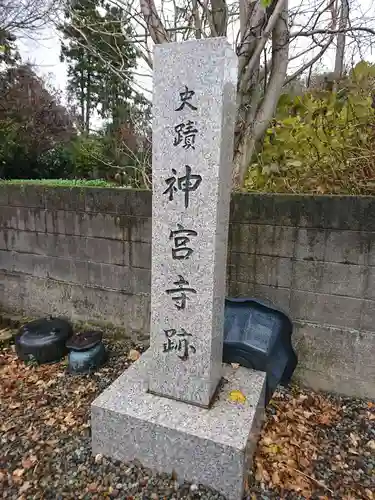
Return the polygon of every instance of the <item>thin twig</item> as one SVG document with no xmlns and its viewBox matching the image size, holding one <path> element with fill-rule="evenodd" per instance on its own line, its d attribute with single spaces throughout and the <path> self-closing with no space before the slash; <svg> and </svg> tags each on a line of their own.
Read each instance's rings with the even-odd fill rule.
<svg viewBox="0 0 375 500">
<path fill-rule="evenodd" d="M 320 481 L 311 476 L 310 476 L 299 470 L 292 467 L 289 468 L 309 479 L 314 482 L 319 486 L 331 493 L 333 496 L 334 494 L 334 492 L 323 483 Z"/>
</svg>

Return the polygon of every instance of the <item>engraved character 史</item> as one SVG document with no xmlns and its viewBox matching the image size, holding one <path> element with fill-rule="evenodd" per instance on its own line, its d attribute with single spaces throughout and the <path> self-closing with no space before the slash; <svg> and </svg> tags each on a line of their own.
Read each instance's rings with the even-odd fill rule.
<svg viewBox="0 0 375 500">
<path fill-rule="evenodd" d="M 175 111 L 179 111 L 183 110 L 185 106 L 187 106 L 192 110 L 196 111 L 198 109 L 190 102 L 193 97 L 196 93 L 192 90 L 189 90 L 187 86 L 185 84 L 185 89 L 184 91 L 179 93 L 180 98 L 181 102 L 180 106 L 175 109 Z"/>
</svg>

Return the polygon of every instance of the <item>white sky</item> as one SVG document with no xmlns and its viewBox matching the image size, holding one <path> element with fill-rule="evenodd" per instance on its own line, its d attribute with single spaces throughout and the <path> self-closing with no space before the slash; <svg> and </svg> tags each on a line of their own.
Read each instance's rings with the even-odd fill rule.
<svg viewBox="0 0 375 500">
<path fill-rule="evenodd" d="M 53 28 L 49 27 L 39 34 L 36 40 L 30 40 L 24 39 L 19 42 L 19 46 L 22 58 L 25 62 L 28 61 L 35 65 L 35 69 L 39 75 L 47 76 L 49 75 L 51 83 L 64 94 L 67 82 L 66 65 L 60 62 L 60 40 L 57 31 Z M 136 77 L 136 81 L 143 87 L 151 91 L 152 83 L 151 74 L 145 66 L 141 64 L 137 70 L 140 73 L 148 73 L 148 77 Z M 320 66 L 330 71 L 333 69 L 334 53 L 334 46 L 326 54 Z M 360 0 L 361 12 L 371 12 L 371 17 L 375 15 L 374 0 Z M 370 61 L 375 61 L 375 54 L 368 50 L 361 55 Z M 288 71 L 293 71 L 301 62 L 295 61 Z M 291 0 L 290 4 L 295 5 L 299 4 L 301 0 Z M 309 43 L 308 39 L 305 38 L 301 43 Z M 359 56 L 356 56 L 357 61 Z"/>
</svg>

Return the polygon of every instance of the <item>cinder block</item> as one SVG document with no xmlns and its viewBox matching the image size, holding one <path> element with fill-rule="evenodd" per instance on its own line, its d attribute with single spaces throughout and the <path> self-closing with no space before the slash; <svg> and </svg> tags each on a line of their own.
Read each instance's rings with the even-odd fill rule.
<svg viewBox="0 0 375 500">
<path fill-rule="evenodd" d="M 123 194 L 119 208 L 119 213 L 122 214 L 134 216 L 139 217 L 151 218 L 152 214 L 152 195 L 151 191 L 147 190 L 138 190 L 122 189 Z"/>
<path fill-rule="evenodd" d="M 289 315 L 290 313 L 290 297 L 291 291 L 287 288 L 267 286 L 263 285 L 255 284 L 253 289 L 253 293 L 252 297 L 267 302 L 280 309 Z"/>
<path fill-rule="evenodd" d="M 325 252 L 325 239 L 326 237 L 324 229 L 306 228 L 298 228 L 296 245 L 295 254 L 296 259 L 302 260 L 317 261 L 323 261 Z"/>
<path fill-rule="evenodd" d="M 0 253 L 0 269 L 4 271 L 13 271 L 15 263 L 15 254 L 16 253 L 5 250 L 1 250 Z"/>
<path fill-rule="evenodd" d="M 231 279 L 242 282 L 255 282 L 255 254 L 247 254 L 243 253 L 231 252 L 230 255 L 230 264 L 231 269 L 230 271 L 231 275 Z"/>
<path fill-rule="evenodd" d="M 4 311 L 17 312 L 21 312 L 24 306 L 23 302 L 25 294 L 24 287 L 24 283 L 25 279 L 24 275 L 20 275 L 13 273 L 9 271 L 0 271 L 0 299 L 1 309 Z M 1 258 L 0 263 L 1 265 Z"/>
<path fill-rule="evenodd" d="M 58 257 L 70 259 L 85 259 L 85 254 L 84 250 L 86 241 L 85 242 L 85 238 L 81 238 L 77 236 L 71 235 L 51 234 L 47 233 L 46 235 L 37 233 L 37 237 L 39 241 L 42 240 L 45 246 L 47 254 L 54 257 Z"/>
<path fill-rule="evenodd" d="M 17 208 L 15 207 L 7 206 L 9 207 L 1 207 L 0 214 L 0 228 L 15 229 L 17 229 L 18 225 L 18 223 Z"/>
<path fill-rule="evenodd" d="M 324 201 L 325 223 L 325 227 L 334 229 L 355 231 L 366 230 L 375 230 L 375 218 L 373 214 L 375 211 L 375 205 L 373 197 L 341 196 L 323 196 Z"/>
<path fill-rule="evenodd" d="M 49 211 L 60 211 L 58 210 L 67 211 L 85 211 L 85 188 L 77 187 L 55 187 L 51 188 L 47 187 L 45 189 L 45 208 Z"/>
<path fill-rule="evenodd" d="M 6 185 L 0 185 L 0 205 L 1 207 L 5 207 L 8 206 L 8 186 Z"/>
<path fill-rule="evenodd" d="M 123 241 L 98 238 L 85 238 L 85 258 L 91 261 L 112 264 L 129 266 L 129 249 L 127 245 L 125 245 Z"/>
<path fill-rule="evenodd" d="M 367 232 L 369 233 L 365 233 L 365 238 L 367 238 L 369 251 L 368 260 L 368 264 L 371 266 L 375 266 L 375 232 Z"/>
<path fill-rule="evenodd" d="M 126 194 L 124 193 L 124 189 L 107 188 L 90 188 L 85 190 L 85 209 L 87 212 L 98 213 L 109 213 L 118 214 L 122 213 L 123 205 L 123 199 Z"/>
<path fill-rule="evenodd" d="M 139 242 L 130 242 L 130 246 L 131 266 L 139 268 L 147 269 L 151 269 L 151 244 L 147 243 Z"/>
<path fill-rule="evenodd" d="M 8 232 L 6 229 L 0 229 L 0 250 L 7 250 Z"/>
<path fill-rule="evenodd" d="M 108 289 L 75 286 L 70 288 L 68 306 L 70 309 L 70 316 L 74 319 L 79 320 L 90 319 L 91 321 L 100 320 L 124 327 L 129 335 L 133 332 L 142 333 L 149 332 L 150 312 L 150 295 L 132 295 L 125 292 L 112 291 Z M 64 302 L 68 302 L 65 297 Z"/>
<path fill-rule="evenodd" d="M 67 274 L 64 281 L 68 281 L 79 285 L 86 286 L 89 284 L 89 272 L 88 268 L 89 264 L 88 262 L 84 260 L 72 259 L 68 270 L 69 270 L 70 275 Z"/>
<path fill-rule="evenodd" d="M 79 225 L 79 221 L 86 215 L 84 213 L 80 212 L 66 211 L 60 210 L 56 212 L 56 217 L 55 222 L 56 220 L 55 232 L 59 234 L 72 235 L 77 235 L 81 234 Z"/>
<path fill-rule="evenodd" d="M 57 280 L 68 282 L 75 282 L 82 283 L 82 282 L 79 276 L 78 280 L 76 277 L 77 269 L 77 261 L 74 262 L 74 269 L 73 267 L 73 263 L 71 259 L 66 259 L 58 257 L 50 257 L 48 264 L 48 277 Z"/>
<path fill-rule="evenodd" d="M 345 374 L 341 374 L 341 377 L 332 376 L 306 368 L 298 365 L 294 374 L 294 379 L 318 392 L 332 392 L 355 398 L 364 398 L 374 399 L 374 385 L 373 380 L 361 380 L 356 378 L 348 377 Z"/>
<path fill-rule="evenodd" d="M 46 232 L 49 233 L 57 233 L 57 212 L 52 211 L 50 210 L 46 210 L 45 219 L 46 217 Z"/>
<path fill-rule="evenodd" d="M 314 323 L 320 324 L 324 324 L 328 326 L 334 326 L 359 329 L 360 325 L 360 318 L 362 303 L 361 299 L 301 291 L 292 290 L 291 297 L 291 315 L 294 320 L 303 320 Z"/>
<path fill-rule="evenodd" d="M 228 245 L 230 250 L 234 252 L 241 253 L 253 254 L 256 252 L 257 234 L 257 226 L 252 224 L 245 224 L 233 223 L 229 225 Z"/>
<path fill-rule="evenodd" d="M 102 288 L 106 288 L 115 290 L 124 291 L 128 293 L 132 293 L 132 276 L 130 268 L 101 263 L 87 262 L 88 274 L 88 283 L 92 286 L 96 286 Z"/>
<path fill-rule="evenodd" d="M 361 329 L 366 331 L 375 332 L 375 301 L 369 300 L 363 300 L 363 306 L 361 320 Z"/>
<path fill-rule="evenodd" d="M 43 209 L 45 208 L 45 197 L 44 199 L 45 188 L 41 186 L 33 185 L 7 185 L 8 197 L 8 201 L 9 205 L 14 206 L 29 208 L 31 207 Z"/>
<path fill-rule="evenodd" d="M 242 282 L 238 281 L 234 279 L 228 282 L 228 290 L 226 295 L 229 297 L 252 297 L 253 295 L 254 283 Z"/>
<path fill-rule="evenodd" d="M 230 222 L 245 224 L 267 224 L 274 223 L 276 214 L 275 215 L 274 204 L 275 197 L 271 194 L 260 194 L 256 193 L 244 194 L 236 193 L 231 196 L 230 215 Z M 288 210 L 282 213 L 289 219 L 290 211 L 290 207 L 283 206 Z M 290 224 L 286 223 L 284 225 L 294 225 L 290 220 Z"/>
<path fill-rule="evenodd" d="M 46 278 L 48 277 L 50 258 L 43 255 L 30 254 L 26 253 L 14 253 L 14 265 L 13 270 L 16 272 L 25 274 L 30 275 L 35 277 Z"/>
<path fill-rule="evenodd" d="M 266 225 L 258 225 L 257 228 L 256 253 L 260 255 L 284 257 L 293 257 L 294 253 L 297 229 L 293 227 L 274 226 Z"/>
<path fill-rule="evenodd" d="M 37 239 L 36 233 L 26 231 L 10 230 L 8 232 L 8 249 L 14 251 L 18 252 L 35 253 L 41 253 L 35 250 L 37 245 Z"/>
<path fill-rule="evenodd" d="M 255 282 L 258 284 L 279 287 L 291 287 L 292 271 L 292 260 L 288 258 L 284 258 L 263 256 L 258 256 L 257 254 L 255 262 Z"/>
<path fill-rule="evenodd" d="M 366 289 L 364 294 L 364 298 L 370 299 L 374 299 L 375 301 L 375 267 L 369 267 L 367 271 L 368 276 Z M 375 312 L 374 314 L 374 320 L 375 318 Z"/>
<path fill-rule="evenodd" d="M 34 209 L 33 212 L 34 212 L 34 216 L 35 230 L 38 232 L 42 232 L 42 233 L 46 232 L 46 210 L 42 209 Z"/>
<path fill-rule="evenodd" d="M 366 263 L 367 258 L 368 246 L 367 240 L 363 233 L 356 231 L 338 231 L 332 230 L 327 232 L 325 256 L 325 260 L 331 262 L 350 264 L 358 264 L 362 265 Z"/>
<path fill-rule="evenodd" d="M 85 214 L 77 214 L 77 221 L 76 234 L 80 234 L 81 236 L 96 237 L 115 239 L 123 241 L 123 236 L 124 232 L 118 220 L 118 216 L 107 214 L 99 214 L 101 213 L 91 214 L 87 213 Z"/>
<path fill-rule="evenodd" d="M 30 231 L 36 231 L 35 209 L 31 209 L 26 207 L 16 207 L 17 221 L 17 229 L 21 230 Z"/>
<path fill-rule="evenodd" d="M 15 245 L 16 234 L 19 232 L 17 230 L 9 229 L 8 229 L 4 231 L 4 235 L 6 240 L 6 247 L 8 251 L 11 251 L 16 249 L 14 247 Z"/>
<path fill-rule="evenodd" d="M 337 328 L 296 322 L 294 326 L 293 342 L 299 357 L 299 363 L 298 367 L 299 377 L 307 383 L 311 383 L 309 376 L 305 374 L 305 370 L 314 372 L 321 378 L 326 378 L 330 380 L 329 390 L 333 391 L 342 392 L 343 388 L 341 385 L 343 376 L 345 377 L 345 392 L 353 394 L 358 387 L 358 381 L 361 381 L 370 388 L 370 381 L 375 380 L 375 335 L 371 333 L 361 332 L 344 328 Z M 361 397 L 375 397 L 375 385 L 372 384 L 371 394 L 366 391 Z"/>
<path fill-rule="evenodd" d="M 365 284 L 365 267 L 361 266 L 345 264 L 302 261 L 296 261 L 294 265 L 293 283 L 292 285 L 294 289 L 338 295 L 360 298 L 362 298 Z"/>
<path fill-rule="evenodd" d="M 151 269 L 131 268 L 132 284 L 132 293 L 136 295 L 141 294 L 151 294 Z"/>
<path fill-rule="evenodd" d="M 152 233 L 152 218 L 128 217 L 123 217 L 122 219 L 124 226 L 124 239 L 128 241 L 151 243 Z"/>
</svg>

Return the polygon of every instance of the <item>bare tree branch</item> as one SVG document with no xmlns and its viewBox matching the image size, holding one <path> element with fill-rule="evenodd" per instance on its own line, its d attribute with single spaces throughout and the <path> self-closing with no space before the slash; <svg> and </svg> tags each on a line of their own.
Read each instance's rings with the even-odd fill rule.
<svg viewBox="0 0 375 500">
<path fill-rule="evenodd" d="M 39 30 L 49 23 L 50 18 L 57 10 L 59 6 L 59 0 L 0 0 L 0 28 L 7 31 L 21 35 L 30 34 L 30 32 Z"/>
<path fill-rule="evenodd" d="M 354 3 L 360 0 L 297 0 L 290 6 L 286 0 L 273 0 L 266 9 L 260 0 L 157 0 L 112 0 L 113 4 L 125 11 L 135 29 L 127 41 L 136 47 L 138 56 L 148 67 L 152 69 L 152 51 L 154 44 L 215 36 L 227 36 L 236 48 L 239 60 L 239 68 L 237 90 L 238 111 L 235 136 L 234 159 L 236 185 L 241 186 L 257 144 L 261 140 L 274 112 L 283 86 L 309 72 L 334 46 L 335 39 L 345 38 L 344 57 L 340 52 L 340 59 L 345 60 L 348 47 L 359 51 L 375 42 L 375 13 L 359 11 Z M 349 2 L 350 10 L 346 24 L 340 21 L 339 15 L 341 2 Z M 92 26 L 93 30 L 105 30 L 105 28 Z M 109 66 L 108 71 L 119 71 Z M 135 78 L 134 85 L 141 83 Z M 137 87 L 140 94 L 145 91 Z"/>
</svg>

